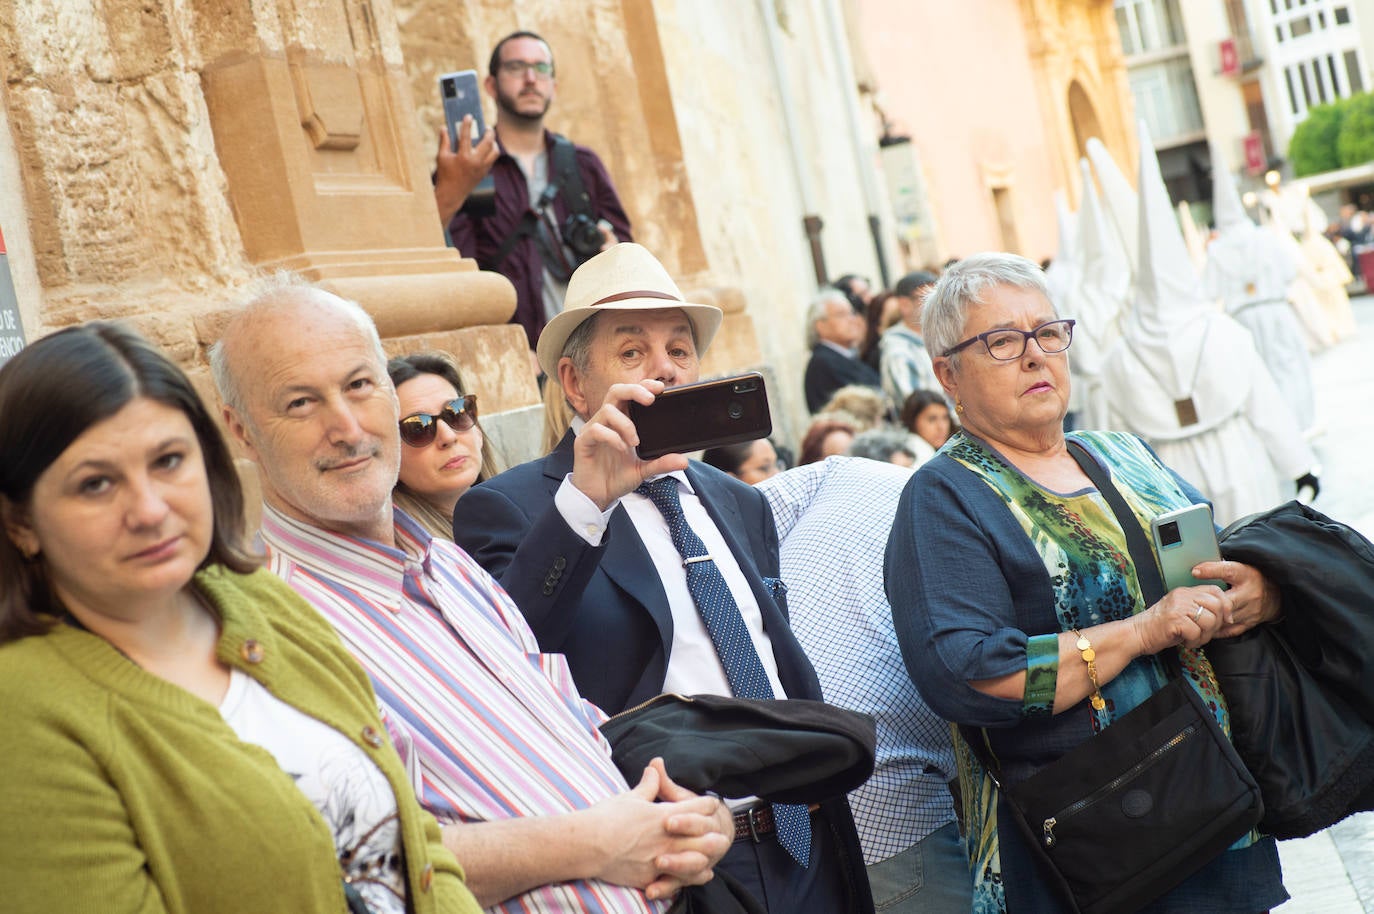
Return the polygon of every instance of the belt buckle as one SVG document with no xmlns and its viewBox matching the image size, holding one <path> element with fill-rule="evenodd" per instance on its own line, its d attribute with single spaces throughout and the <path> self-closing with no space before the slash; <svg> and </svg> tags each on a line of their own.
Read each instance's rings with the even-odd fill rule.
<svg viewBox="0 0 1374 914">
<path fill-rule="evenodd" d="M 761 838 L 756 829 L 756 817 L 764 807 L 757 805 L 752 807 L 747 811 L 746 818 L 751 839 L 756 844 L 761 843 Z"/>
</svg>

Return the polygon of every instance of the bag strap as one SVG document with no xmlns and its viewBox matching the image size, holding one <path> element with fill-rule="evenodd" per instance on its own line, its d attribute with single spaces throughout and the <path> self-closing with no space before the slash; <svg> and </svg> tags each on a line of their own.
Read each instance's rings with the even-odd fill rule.
<svg viewBox="0 0 1374 914">
<path fill-rule="evenodd" d="M 1165 595 L 1166 591 L 1153 549 L 1146 539 L 1139 521 L 1111 480 L 1110 475 L 1088 452 L 1080 442 L 1070 439 L 1067 443 L 1070 454 L 1099 491 L 1111 509 L 1126 539 L 1128 549 L 1147 607 L 1157 602 Z"/>
<path fill-rule="evenodd" d="M 1148 542 L 1138 519 L 1128 506 L 1107 472 L 1078 440 L 1067 439 L 1067 447 L 1070 454 L 1107 502 L 1124 534 L 1129 554 L 1147 607 L 1161 599 L 1166 591 L 1153 549 Z M 1001 765 L 994 766 L 990 757 L 985 731 L 960 725 L 960 731 L 969 747 L 982 766 L 994 776 L 994 782 L 1000 784 L 997 775 Z M 1175 650 L 1165 650 L 1165 668 L 1176 675 L 1181 673 L 1181 664 Z"/>
<path fill-rule="evenodd" d="M 576 159 L 576 150 L 574 144 L 562 134 L 554 133 L 552 137 L 553 143 L 549 169 L 552 179 L 551 184 L 557 187 L 571 212 L 584 214 L 589 217 L 593 215 L 590 197 L 581 178 Z"/>
</svg>

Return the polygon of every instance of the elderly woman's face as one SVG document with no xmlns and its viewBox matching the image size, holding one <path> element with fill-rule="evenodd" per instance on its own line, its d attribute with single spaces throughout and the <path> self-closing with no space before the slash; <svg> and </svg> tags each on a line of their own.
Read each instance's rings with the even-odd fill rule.
<svg viewBox="0 0 1374 914">
<path fill-rule="evenodd" d="M 9 523 L 7 532 L 23 553 L 37 553 L 54 592 L 78 617 L 83 612 L 130 618 L 181 591 L 209 552 L 213 533 L 213 510 L 204 460 L 196 433 L 184 412 L 141 396 L 79 435 L 37 479 L 26 515 Z"/>
<path fill-rule="evenodd" d="M 975 434 L 993 442 L 1033 446 L 1034 442 L 1062 434 L 1062 421 L 1067 410 L 1070 387 L 1066 352 L 1046 355 L 1036 341 L 1029 341 L 1021 358 L 1005 361 L 994 359 L 981 341 L 960 351 L 958 370 L 950 370 L 947 359 L 940 359 L 936 370 L 965 409 L 960 417 L 963 424 Z M 961 341 L 995 328 L 1011 328 L 1028 331 L 1057 317 L 1049 301 L 1037 291 L 1002 285 L 983 295 L 986 301 L 968 306 Z"/>
</svg>

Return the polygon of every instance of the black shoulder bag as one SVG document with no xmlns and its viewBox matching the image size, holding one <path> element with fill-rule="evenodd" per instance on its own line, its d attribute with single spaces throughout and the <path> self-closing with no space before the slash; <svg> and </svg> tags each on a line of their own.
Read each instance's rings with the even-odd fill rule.
<svg viewBox="0 0 1374 914">
<path fill-rule="evenodd" d="M 1259 789 L 1207 707 L 1186 680 L 1175 648 L 1162 652 L 1171 681 L 1143 703 L 1033 775 L 1014 784 L 1001 782 L 999 766 L 992 763 L 984 734 L 964 727 L 965 738 L 1008 802 L 1001 809 L 1009 808 L 1051 881 L 1060 888 L 1073 910 L 1087 914 L 1130 914 L 1172 890 L 1254 827 L 1263 813 Z M 1076 442 L 1069 442 L 1070 452 L 1107 501 L 1123 530 L 1147 607 L 1164 596 L 1164 587 L 1153 552 L 1138 521 L 1104 471 Z"/>
</svg>

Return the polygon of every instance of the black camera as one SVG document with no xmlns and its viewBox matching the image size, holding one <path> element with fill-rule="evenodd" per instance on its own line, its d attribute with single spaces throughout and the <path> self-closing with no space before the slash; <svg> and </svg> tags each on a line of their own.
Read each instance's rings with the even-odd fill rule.
<svg viewBox="0 0 1374 914">
<path fill-rule="evenodd" d="M 606 241 L 596 221 L 584 213 L 574 213 L 569 215 L 562 228 L 562 236 L 564 241 L 577 257 L 579 264 L 588 260 L 600 252 Z"/>
</svg>

